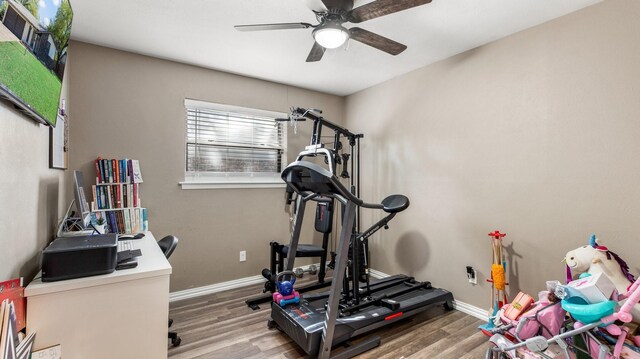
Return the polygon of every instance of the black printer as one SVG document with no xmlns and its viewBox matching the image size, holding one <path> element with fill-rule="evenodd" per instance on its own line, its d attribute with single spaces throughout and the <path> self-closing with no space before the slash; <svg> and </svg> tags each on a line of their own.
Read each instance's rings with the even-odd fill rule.
<svg viewBox="0 0 640 359">
<path fill-rule="evenodd" d="M 117 250 L 118 238 L 117 234 L 110 233 L 108 234 L 68 237 L 61 237 L 57 238 L 53 241 L 44 249 L 42 259 L 42 282 L 50 282 L 110 273 L 115 270 L 117 261 Z"/>
</svg>

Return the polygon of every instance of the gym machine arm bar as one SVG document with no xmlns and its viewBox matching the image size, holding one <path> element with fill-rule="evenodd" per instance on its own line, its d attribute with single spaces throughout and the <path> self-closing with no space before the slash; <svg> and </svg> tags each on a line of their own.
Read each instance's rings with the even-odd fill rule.
<svg viewBox="0 0 640 359">
<path fill-rule="evenodd" d="M 375 233 L 382 228 L 388 229 L 388 222 L 389 222 L 394 218 L 397 213 L 392 213 L 380 220 L 376 223 L 370 227 L 364 232 L 357 236 L 357 240 L 361 241 L 365 241 L 366 240 Z"/>
</svg>

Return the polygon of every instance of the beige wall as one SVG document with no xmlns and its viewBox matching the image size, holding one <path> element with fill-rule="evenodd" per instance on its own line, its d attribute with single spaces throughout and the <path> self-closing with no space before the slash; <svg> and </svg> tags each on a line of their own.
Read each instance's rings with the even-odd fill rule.
<svg viewBox="0 0 640 359">
<path fill-rule="evenodd" d="M 590 234 L 595 233 L 628 261 L 634 273 L 639 275 L 638 244 L 640 204 L 640 65 L 640 2 L 633 0 L 611 0 L 421 69 L 348 97 L 345 116 L 348 127 L 364 131 L 367 136 L 363 142 L 364 196 L 368 200 L 379 200 L 389 193 L 404 193 L 412 199 L 411 207 L 391 222 L 391 229 L 373 239 L 373 267 L 388 273 L 405 272 L 453 291 L 457 299 L 488 309 L 490 286 L 483 282 L 490 273 L 491 247 L 487 233 L 495 229 L 508 233 L 506 239 L 512 293 L 520 288 L 533 294 L 544 288 L 545 280 L 564 278 L 564 266 L 561 261 L 567 251 L 586 244 Z M 470 264 L 479 270 L 482 283 L 475 288 L 466 282 L 465 269 Z M 363 218 L 371 222 L 380 216 L 369 212 Z"/>
<path fill-rule="evenodd" d="M 183 180 L 185 163 L 185 117 L 183 101 L 187 98 L 261 109 L 286 112 L 292 106 L 322 108 L 326 117 L 336 122 L 342 121 L 344 99 L 278 84 L 143 56 L 72 41 L 70 52 L 73 62 L 70 90 L 72 100 L 71 153 L 70 168 L 83 170 L 87 179 L 96 176 L 92 161 L 99 155 L 105 158 L 135 158 L 140 160 L 144 182 L 141 186 L 141 201 L 149 211 L 150 229 L 158 239 L 166 234 L 174 234 L 182 240 L 170 260 L 174 268 L 170 291 L 177 291 L 255 275 L 268 265 L 268 243 L 273 240 L 289 241 L 288 216 L 284 211 L 284 189 L 202 190 L 182 190 L 177 183 Z M 299 124 L 298 136 L 289 131 L 290 157 L 298 153 L 308 142 L 309 124 Z M 247 262 L 239 263 L 239 250 L 247 250 Z"/>
<path fill-rule="evenodd" d="M 21 276 L 25 277 L 26 283 L 34 277 L 40 268 L 41 251 L 53 238 L 57 224 L 66 209 L 64 184 L 66 171 L 49 169 L 49 127 L 41 125 L 15 109 L 13 105 L 0 99 L 0 120 L 2 127 L 0 134 L 0 165 L 2 169 L 0 176 L 0 234 L 0 281 Z M 66 85 L 61 96 L 66 99 Z"/>
</svg>

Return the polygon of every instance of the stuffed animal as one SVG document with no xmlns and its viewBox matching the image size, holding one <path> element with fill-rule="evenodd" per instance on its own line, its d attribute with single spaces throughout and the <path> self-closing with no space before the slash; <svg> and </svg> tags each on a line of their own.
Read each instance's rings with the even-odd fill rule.
<svg viewBox="0 0 640 359">
<path fill-rule="evenodd" d="M 589 244 L 568 252 L 564 259 L 567 266 L 567 282 L 576 279 L 580 274 L 587 273 L 593 275 L 599 273 L 605 274 L 614 284 L 618 293 L 623 294 L 627 293 L 627 290 L 635 280 L 634 276 L 629 272 L 629 268 L 626 262 L 613 252 L 606 247 L 598 244 L 596 236 L 592 234 Z M 635 322 L 640 322 L 640 305 L 636 305 L 633 311 L 633 317 Z"/>
</svg>

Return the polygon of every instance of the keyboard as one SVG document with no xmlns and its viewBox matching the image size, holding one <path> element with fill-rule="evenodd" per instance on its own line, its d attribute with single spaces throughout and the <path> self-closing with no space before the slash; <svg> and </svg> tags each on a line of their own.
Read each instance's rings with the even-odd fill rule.
<svg viewBox="0 0 640 359">
<path fill-rule="evenodd" d="M 134 250 L 133 241 L 129 240 L 124 240 L 122 241 L 118 241 L 118 252 L 127 251 Z"/>
</svg>

